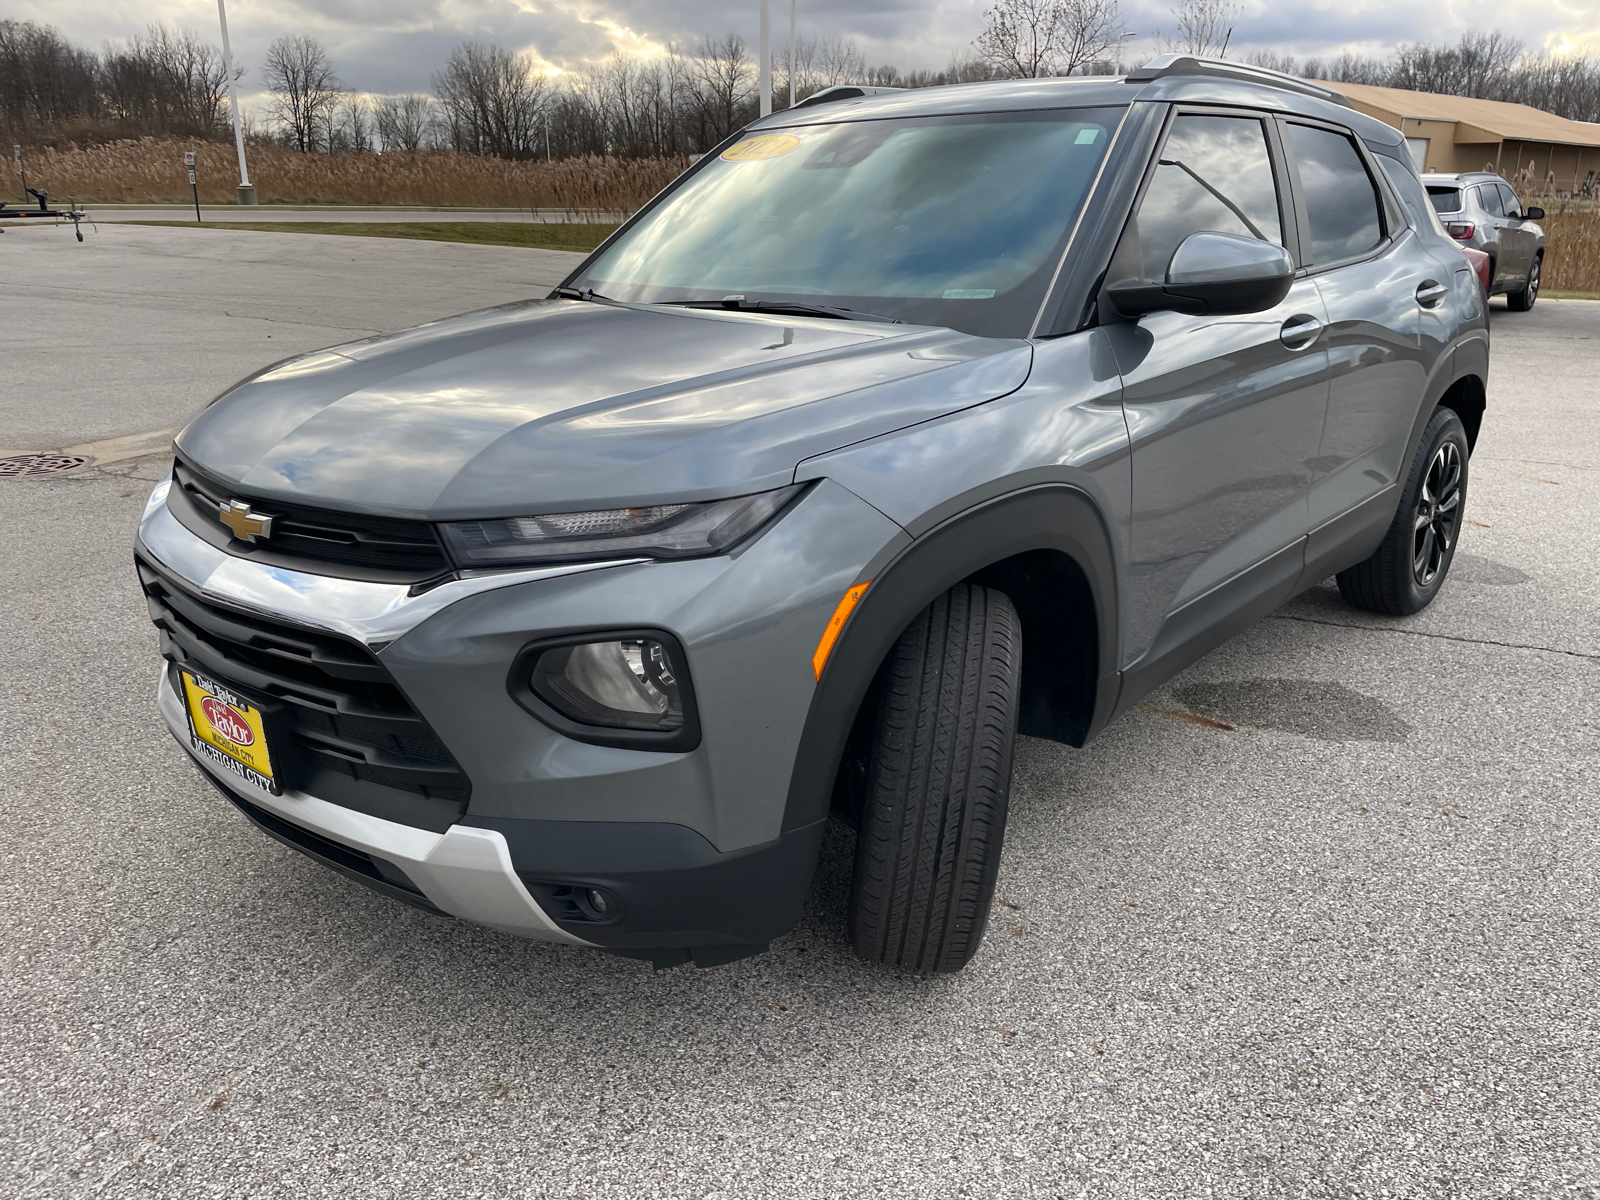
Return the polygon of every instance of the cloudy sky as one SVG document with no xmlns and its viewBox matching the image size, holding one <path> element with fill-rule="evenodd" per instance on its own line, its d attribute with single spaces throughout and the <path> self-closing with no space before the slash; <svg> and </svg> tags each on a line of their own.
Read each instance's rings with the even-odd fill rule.
<svg viewBox="0 0 1600 1200">
<path fill-rule="evenodd" d="M 243 90 L 256 91 L 264 49 L 283 32 L 311 32 L 329 48 L 347 87 L 375 94 L 427 90 L 430 77 L 453 45 L 469 38 L 529 50 L 555 67 L 571 68 L 620 48 L 648 52 L 672 40 L 691 45 L 703 34 L 736 31 L 754 41 L 760 0 L 228 0 L 235 58 L 248 69 Z M 1403 5 L 1392 0 L 1245 0 L 1232 43 L 1242 52 L 1264 47 L 1305 57 L 1351 50 L 1372 54 L 1411 40 L 1452 40 L 1467 28 L 1500 28 L 1535 48 L 1600 50 L 1600 10 L 1592 0 L 1437 0 Z M 935 68 L 966 49 L 983 22 L 985 0 L 799 0 L 798 23 L 801 38 L 845 36 L 855 41 L 869 62 Z M 188 28 L 216 41 L 217 15 L 214 0 L 0 0 L 0 16 L 52 24 L 73 40 L 93 47 L 140 32 L 153 20 Z M 1141 35 L 1129 43 L 1131 60 L 1158 51 L 1156 32 L 1173 24 L 1169 0 L 1122 0 L 1126 29 Z M 788 3 L 772 0 L 776 45 L 787 36 Z"/>
</svg>

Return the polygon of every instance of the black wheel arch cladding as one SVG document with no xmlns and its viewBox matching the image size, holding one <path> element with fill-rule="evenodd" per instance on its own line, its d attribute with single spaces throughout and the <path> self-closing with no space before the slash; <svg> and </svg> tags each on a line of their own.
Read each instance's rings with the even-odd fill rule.
<svg viewBox="0 0 1600 1200">
<path fill-rule="evenodd" d="M 881 664 L 905 627 L 936 597 L 964 579 L 1007 592 L 1022 619 L 1024 652 L 1021 732 L 1082 746 L 1104 723 L 1114 705 L 1117 662 L 1117 576 L 1110 535 L 1099 509 L 1082 489 L 1066 484 L 1043 484 L 995 498 L 948 519 L 913 542 L 879 572 L 837 639 L 813 698 L 798 746 L 783 822 L 785 831 L 811 824 L 827 814 L 846 741 Z"/>
</svg>

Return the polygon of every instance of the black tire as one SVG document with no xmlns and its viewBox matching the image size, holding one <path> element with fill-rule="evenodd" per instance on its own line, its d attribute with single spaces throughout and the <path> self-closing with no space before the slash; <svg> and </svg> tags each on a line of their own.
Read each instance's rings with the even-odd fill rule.
<svg viewBox="0 0 1600 1200">
<path fill-rule="evenodd" d="M 1393 523 L 1378 550 L 1367 560 L 1337 575 L 1340 594 L 1353 607 L 1390 615 L 1408 615 L 1421 610 L 1437 595 L 1448 573 L 1458 543 L 1467 495 L 1469 448 L 1464 428 L 1455 411 L 1441 407 L 1434 412 L 1417 445 Z"/>
<path fill-rule="evenodd" d="M 1522 290 L 1507 293 L 1508 308 L 1512 311 L 1525 312 L 1531 310 L 1537 299 L 1541 281 L 1542 265 L 1542 254 L 1536 256 L 1530 268 L 1528 281 Z"/>
<path fill-rule="evenodd" d="M 1007 595 L 992 589 L 962 583 L 938 598 L 903 632 L 885 664 L 860 826 L 849 915 L 850 936 L 855 950 L 864 959 L 918 973 L 958 971 L 972 958 L 982 940 L 994 892 L 1005 824 L 1018 709 L 1022 655 L 1021 623 Z"/>
</svg>

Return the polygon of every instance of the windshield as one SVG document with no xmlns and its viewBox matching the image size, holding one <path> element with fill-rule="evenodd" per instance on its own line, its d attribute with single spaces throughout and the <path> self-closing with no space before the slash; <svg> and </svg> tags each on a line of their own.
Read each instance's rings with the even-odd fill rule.
<svg viewBox="0 0 1600 1200">
<path fill-rule="evenodd" d="M 611 245 L 573 285 L 615 299 L 647 303 L 714 302 L 738 295 L 744 305 L 791 303 L 833 307 L 990 336 L 1026 336 L 1051 281 L 1060 253 L 1123 109 L 1066 109 L 791 126 L 743 139 L 706 163 Z"/>
<path fill-rule="evenodd" d="M 1434 186 L 1430 186 L 1427 190 L 1434 209 L 1438 213 L 1452 213 L 1459 212 L 1462 207 L 1462 191 L 1458 188 Z"/>
</svg>

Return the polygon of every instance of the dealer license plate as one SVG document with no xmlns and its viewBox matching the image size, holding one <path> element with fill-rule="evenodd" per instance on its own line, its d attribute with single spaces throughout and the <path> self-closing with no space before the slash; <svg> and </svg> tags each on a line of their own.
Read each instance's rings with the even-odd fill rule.
<svg viewBox="0 0 1600 1200">
<path fill-rule="evenodd" d="M 212 763 L 271 794 L 279 793 L 268 748 L 262 711 L 232 690 L 204 676 L 180 669 L 179 673 L 189 722 L 193 749 Z"/>
</svg>

